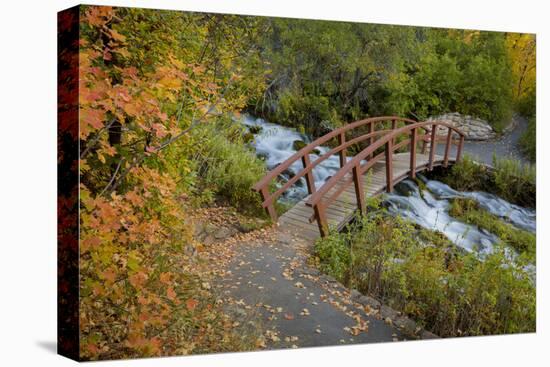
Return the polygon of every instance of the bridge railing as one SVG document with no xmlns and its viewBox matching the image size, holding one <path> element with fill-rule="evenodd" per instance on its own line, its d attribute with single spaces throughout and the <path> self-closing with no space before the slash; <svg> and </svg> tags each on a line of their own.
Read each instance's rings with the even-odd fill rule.
<svg viewBox="0 0 550 367">
<path fill-rule="evenodd" d="M 438 140 L 445 140 L 445 147 L 442 165 L 447 166 L 450 159 L 450 149 L 452 144 L 457 144 L 455 162 L 459 161 L 462 153 L 465 135 L 459 130 L 448 123 L 437 121 L 430 121 L 411 124 L 404 127 L 389 131 L 372 144 L 357 154 L 350 160 L 318 190 L 312 194 L 306 202 L 306 205 L 312 207 L 314 212 L 309 222 L 317 221 L 321 235 L 325 237 L 328 233 L 328 225 L 326 217 L 326 208 L 353 182 L 358 212 L 365 214 L 366 204 L 363 181 L 365 173 L 379 161 L 385 160 L 386 192 L 392 192 L 395 181 L 402 179 L 402 177 L 393 178 L 393 154 L 397 149 L 408 145 L 410 152 L 410 166 L 407 174 L 413 179 L 416 175 L 416 170 L 425 168 L 417 165 L 417 145 L 419 140 L 426 141 L 424 137 L 417 134 L 419 129 L 425 130 L 429 128 L 429 135 L 430 151 L 426 169 L 431 170 L 434 165 Z M 397 137 L 407 134 L 410 138 L 395 144 Z M 447 134 L 443 136 L 436 134 L 440 127 L 447 128 Z M 373 156 L 374 152 L 382 147 L 384 151 Z M 336 187 L 336 190 L 326 197 L 330 190 Z M 452 137 L 458 135 L 458 141 Z M 425 154 L 425 145 L 421 151 Z"/>
<path fill-rule="evenodd" d="M 409 125 L 418 123 L 415 120 L 393 116 L 383 116 L 357 121 L 334 130 L 310 143 L 304 147 L 266 174 L 252 189 L 262 195 L 262 204 L 273 221 L 277 221 L 277 213 L 275 209 L 275 203 L 280 196 L 303 177 L 305 178 L 309 195 L 314 194 L 317 190 L 314 179 L 313 169 L 325 160 L 335 154 L 339 154 L 340 168 L 345 167 L 347 160 L 347 151 L 351 146 L 364 142 L 369 146 L 382 136 L 396 129 L 399 124 Z M 301 160 L 303 168 L 272 194 L 269 190 L 270 183 L 296 162 Z M 338 139 L 338 145 L 313 161 L 309 158 L 315 149 L 335 138 Z M 425 152 L 430 138 L 431 128 L 429 124 L 418 128 L 423 130 L 426 134 L 418 135 L 417 139 L 422 142 L 422 151 Z M 366 128 L 366 134 L 347 140 L 346 133 L 360 130 L 362 128 Z M 388 129 L 377 130 L 378 126 L 388 125 Z M 373 159 L 374 149 L 366 158 Z"/>
</svg>

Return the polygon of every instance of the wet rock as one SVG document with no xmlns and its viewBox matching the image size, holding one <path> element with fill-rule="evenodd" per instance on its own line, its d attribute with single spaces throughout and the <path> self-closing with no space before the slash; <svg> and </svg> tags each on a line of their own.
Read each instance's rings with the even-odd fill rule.
<svg viewBox="0 0 550 367">
<path fill-rule="evenodd" d="M 263 129 L 262 126 L 259 125 L 249 126 L 249 131 L 250 133 L 255 135 L 260 133 Z"/>
<path fill-rule="evenodd" d="M 243 141 L 245 144 L 248 143 L 252 142 L 254 139 L 254 135 L 250 133 L 247 133 L 243 135 Z"/>
<path fill-rule="evenodd" d="M 295 140 L 293 143 L 293 149 L 295 149 L 297 151 L 301 150 L 303 148 L 307 145 L 306 143 L 300 140 Z M 309 153 L 312 154 L 321 155 L 321 153 L 319 149 L 315 148 Z"/>
</svg>

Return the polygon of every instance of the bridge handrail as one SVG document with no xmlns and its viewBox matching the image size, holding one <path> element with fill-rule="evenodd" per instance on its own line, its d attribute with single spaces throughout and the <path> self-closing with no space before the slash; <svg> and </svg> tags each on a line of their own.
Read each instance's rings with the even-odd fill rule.
<svg viewBox="0 0 550 367">
<path fill-rule="evenodd" d="M 424 129 L 425 126 L 431 126 L 431 144 L 429 166 L 433 164 L 436 143 L 438 138 L 437 133 L 438 127 L 441 126 L 448 128 L 447 141 L 445 149 L 445 163 L 448 159 L 450 146 L 452 138 L 452 134 L 455 133 L 459 135 L 459 147 L 456 160 L 460 159 L 461 152 L 465 137 L 464 133 L 452 125 L 442 121 L 426 121 L 409 125 L 393 130 L 357 154 L 350 160 L 316 191 L 312 194 L 306 202 L 306 205 L 314 208 L 315 216 L 319 222 L 319 227 L 323 234 L 323 210 L 326 205 L 321 201 L 326 194 L 343 178 L 348 174 L 353 171 L 353 177 L 356 187 L 355 191 L 358 198 L 357 202 L 360 210 L 363 210 L 364 200 L 362 186 L 362 176 L 383 154 L 378 154 L 374 160 L 370 160 L 365 164 L 361 166 L 361 162 L 367 157 L 373 154 L 376 149 L 386 146 L 386 185 L 392 185 L 393 180 L 392 165 L 392 155 L 394 150 L 393 141 L 400 135 L 408 132 L 412 132 L 415 140 L 416 138 L 416 129 Z M 416 157 L 416 141 L 414 143 L 414 149 L 411 149 L 411 167 Z M 340 190 L 329 199 L 333 200 L 342 190 Z"/>
<path fill-rule="evenodd" d="M 309 154 L 318 147 L 330 140 L 348 131 L 355 129 L 364 125 L 371 125 L 378 122 L 390 121 L 403 122 L 411 124 L 417 123 L 417 121 L 411 119 L 394 116 L 382 116 L 380 117 L 368 118 L 351 123 L 334 130 L 327 134 L 320 137 L 307 145 L 298 151 L 282 163 L 271 170 L 259 181 L 253 186 L 254 191 L 259 191 L 287 169 L 295 162 L 306 154 Z"/>
<path fill-rule="evenodd" d="M 351 123 L 334 130 L 310 143 L 298 151 L 282 163 L 270 171 L 259 181 L 253 186 L 253 190 L 261 193 L 263 198 L 262 206 L 266 209 L 273 220 L 277 220 L 277 215 L 273 205 L 276 199 L 293 184 L 301 178 L 305 176 L 308 187 L 308 191 L 311 195 L 315 190 L 312 174 L 312 169 L 335 153 L 340 153 L 340 165 L 342 168 L 345 164 L 345 149 L 354 144 L 346 142 L 345 133 L 363 126 L 367 126 L 369 133 L 363 135 L 350 141 L 355 141 L 355 143 L 372 138 L 378 135 L 377 131 L 372 131 L 375 123 L 384 122 L 392 122 L 392 129 L 395 129 L 398 122 L 403 122 L 406 124 L 414 124 L 418 122 L 411 119 L 394 116 L 382 116 L 380 117 L 368 118 Z M 295 162 L 301 158 L 304 168 L 288 181 L 280 188 L 272 194 L 269 193 L 268 188 L 270 182 L 290 167 Z M 309 161 L 309 156 L 313 150 L 330 140 L 337 137 L 339 140 L 339 146 L 330 150 L 331 154 L 326 153 L 317 158 L 313 163 Z M 430 132 L 429 128 L 423 127 L 426 133 Z M 392 130 L 377 130 L 386 132 Z"/>
</svg>

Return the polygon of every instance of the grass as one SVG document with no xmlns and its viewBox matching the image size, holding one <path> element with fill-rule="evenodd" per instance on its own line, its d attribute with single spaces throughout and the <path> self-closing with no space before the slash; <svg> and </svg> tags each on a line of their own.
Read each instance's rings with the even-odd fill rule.
<svg viewBox="0 0 550 367">
<path fill-rule="evenodd" d="M 466 223 L 473 224 L 494 234 L 501 239 L 503 243 L 514 248 L 519 254 L 525 257 L 527 261 L 535 263 L 536 251 L 536 237 L 534 233 L 519 229 L 510 224 L 505 222 L 500 218 L 480 208 L 478 204 L 474 200 L 457 198 L 452 200 L 449 214 L 452 216 Z"/>
<path fill-rule="evenodd" d="M 333 276 L 348 286 L 379 299 L 384 303 L 403 312 L 421 324 L 427 329 L 443 337 L 470 335 L 486 335 L 535 331 L 536 312 L 535 287 L 522 265 L 514 262 L 507 257 L 503 247 L 497 246 L 495 251 L 482 261 L 474 254 L 466 253 L 458 249 L 440 233 L 419 229 L 407 221 L 389 216 L 380 211 L 358 220 L 346 233 L 334 233 L 317 241 L 315 245 L 316 260 L 321 270 Z"/>
<path fill-rule="evenodd" d="M 262 216 L 264 212 L 261 206 L 261 200 L 259 195 L 251 190 L 252 186 L 264 176 L 266 171 L 265 163 L 243 142 L 246 132 L 235 124 L 221 122 L 216 124 L 202 126 L 194 132 L 197 142 L 190 153 L 191 158 L 195 165 L 194 171 L 197 176 L 194 193 L 207 204 L 215 200 L 219 201 L 223 204 L 228 204 L 245 213 Z"/>
<path fill-rule="evenodd" d="M 452 170 L 444 170 L 434 171 L 433 178 L 441 181 L 459 191 L 485 191 L 496 195 L 510 202 L 521 206 L 534 208 L 536 205 L 536 171 L 534 166 L 522 163 L 518 160 L 493 157 L 493 168 L 475 162 L 471 156 L 465 155 L 460 162 L 452 166 Z"/>
</svg>

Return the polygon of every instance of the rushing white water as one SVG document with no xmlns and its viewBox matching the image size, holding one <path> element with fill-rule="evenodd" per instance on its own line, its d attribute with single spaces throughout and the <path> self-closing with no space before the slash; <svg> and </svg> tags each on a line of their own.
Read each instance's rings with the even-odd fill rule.
<svg viewBox="0 0 550 367">
<path fill-rule="evenodd" d="M 458 192 L 447 185 L 435 180 L 429 180 L 423 179 L 427 187 L 438 199 L 469 198 L 478 202 L 480 207 L 495 215 L 504 219 L 510 222 L 519 228 L 533 232 L 536 230 L 536 213 L 534 210 L 525 208 L 512 204 L 501 198 L 495 195 L 484 192 Z"/>
<path fill-rule="evenodd" d="M 390 213 L 404 217 L 427 229 L 440 231 L 458 246 L 468 251 L 478 251 L 482 253 L 490 253 L 493 245 L 499 240 L 495 235 L 476 226 L 461 222 L 448 214 L 450 204 L 448 199 L 457 198 L 470 198 L 478 202 L 482 208 L 519 228 L 534 232 L 536 227 L 536 215 L 535 211 L 512 204 L 494 195 L 484 192 L 459 192 L 438 181 L 429 180 L 419 175 L 426 185 L 426 189 L 421 192 L 416 184 L 412 181 L 406 180 L 395 187 L 395 192 L 386 196 L 385 203 Z M 272 169 L 287 159 L 295 153 L 294 142 L 298 140 L 307 143 L 311 142 L 311 138 L 292 129 L 268 122 L 262 119 L 244 115 L 242 122 L 249 127 L 258 127 L 262 129 L 256 134 L 252 144 L 257 154 L 265 159 L 268 169 Z M 333 155 L 314 168 L 314 176 L 316 187 L 320 187 L 327 180 L 339 169 L 339 156 Z M 306 180 L 302 177 L 299 182 L 289 189 L 279 200 L 287 202 L 295 202 L 307 196 Z M 281 182 L 285 182 L 303 168 L 301 161 L 296 161 L 280 178 Z M 320 146 L 318 150 L 321 155 L 327 152 L 329 148 Z M 320 156 L 312 153 L 309 160 L 313 161 Z"/>
<path fill-rule="evenodd" d="M 390 213 L 404 217 L 428 229 L 440 231 L 457 245 L 468 251 L 477 251 L 481 253 L 491 253 L 494 244 L 498 242 L 499 238 L 493 234 L 476 226 L 461 222 L 448 214 L 450 204 L 449 199 L 456 198 L 470 198 L 478 202 L 481 207 L 491 213 L 502 218 L 519 228 L 534 232 L 536 224 L 536 215 L 534 211 L 510 203 L 489 193 L 481 192 L 459 192 L 438 181 L 427 179 L 420 175 L 419 176 L 426 183 L 426 189 L 420 192 L 419 188 L 413 181 L 407 180 L 395 186 L 395 192 L 386 196 L 385 202 Z"/>
<path fill-rule="evenodd" d="M 247 127 L 255 126 L 260 127 L 261 131 L 255 135 L 253 145 L 257 154 L 265 159 L 268 169 L 272 169 L 293 155 L 297 151 L 293 148 L 295 140 L 302 141 L 307 144 L 312 141 L 310 137 L 304 134 L 299 133 L 293 129 L 288 128 L 272 123 L 267 122 L 260 118 L 254 118 L 245 114 L 242 121 Z M 333 155 L 322 162 L 314 168 L 313 173 L 316 187 L 320 187 L 327 180 L 339 169 L 339 156 Z M 282 201 L 295 202 L 307 196 L 306 180 L 302 178 L 281 197 Z M 283 174 L 281 180 L 285 182 L 304 168 L 300 159 L 291 165 L 288 171 Z M 329 148 L 320 146 L 317 151 L 322 155 L 331 149 Z M 315 154 L 310 154 L 310 159 L 312 162 L 320 156 Z"/>
</svg>

